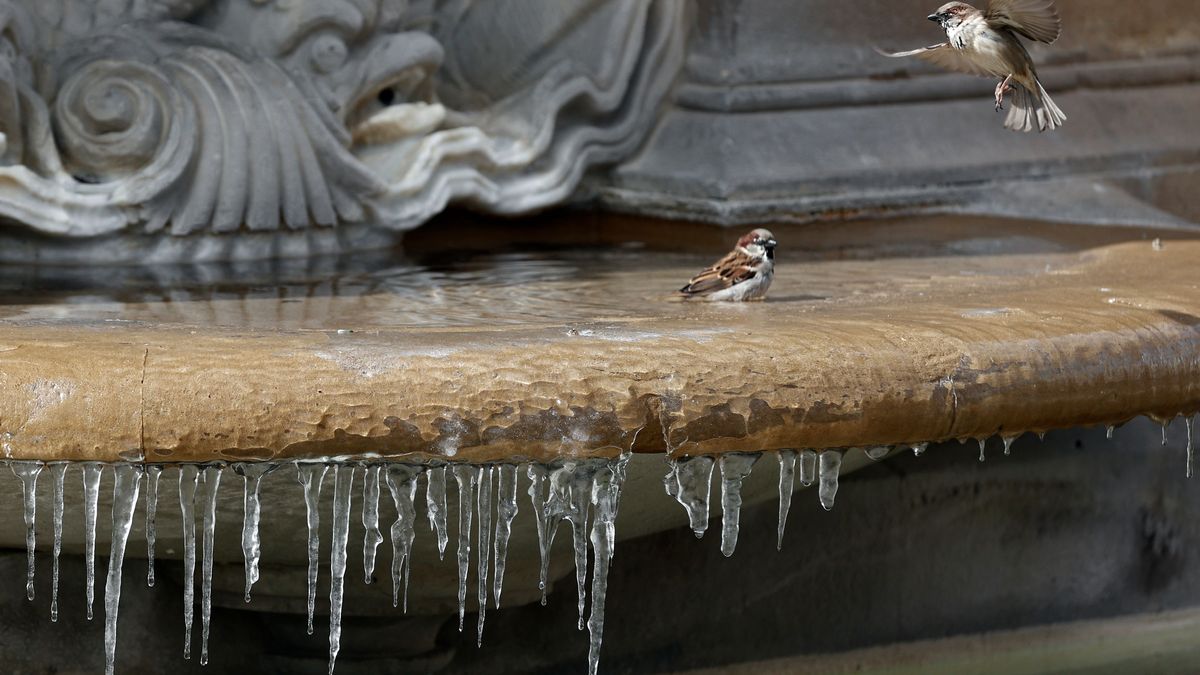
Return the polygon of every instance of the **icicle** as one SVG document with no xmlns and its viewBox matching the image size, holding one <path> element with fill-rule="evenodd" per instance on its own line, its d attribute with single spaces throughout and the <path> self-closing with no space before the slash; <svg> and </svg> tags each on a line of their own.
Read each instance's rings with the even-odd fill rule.
<svg viewBox="0 0 1200 675">
<path fill-rule="evenodd" d="M 152 588 L 155 584 L 155 566 L 156 518 L 159 480 L 163 469 L 162 465 L 149 465 L 145 468 L 147 479 L 147 485 L 145 511 L 145 519 L 147 550 L 147 585 Z"/>
<path fill-rule="evenodd" d="M 819 500 L 824 509 L 829 511 L 833 508 L 838 487 L 838 481 L 842 459 L 842 453 L 834 450 L 826 450 L 819 454 Z"/>
<path fill-rule="evenodd" d="M 1044 431 L 1039 431 L 1037 433 L 1039 440 L 1040 441 L 1044 442 L 1046 432 Z"/>
<path fill-rule="evenodd" d="M 53 544 L 51 622 L 57 622 L 58 616 L 59 557 L 61 553 L 64 505 L 64 482 L 66 470 L 68 465 L 65 461 L 49 464 L 52 473 L 53 509 Z"/>
<path fill-rule="evenodd" d="M 185 632 L 183 654 L 185 659 L 190 659 L 194 604 L 194 577 L 196 558 L 195 529 L 194 507 L 199 475 L 199 467 L 192 465 L 182 465 L 180 469 L 179 487 L 184 553 L 184 577 L 183 581 L 184 603 L 183 607 Z"/>
<path fill-rule="evenodd" d="M 372 583 L 378 546 L 383 540 L 379 526 L 380 466 L 376 464 L 366 466 L 364 481 L 362 519 L 364 529 L 363 558 L 364 582 L 368 584 Z"/>
<path fill-rule="evenodd" d="M 85 548 L 85 558 L 86 584 L 85 591 L 87 619 L 92 620 L 94 615 L 93 610 L 95 578 L 95 550 L 96 524 L 98 504 L 99 486 L 103 465 L 95 462 L 83 463 Z"/>
<path fill-rule="evenodd" d="M 404 590 L 404 611 L 407 612 L 407 593 L 411 564 L 412 545 L 415 538 L 416 511 L 414 503 L 417 486 L 417 478 L 423 470 L 423 467 L 401 464 L 389 464 L 386 473 L 386 480 L 397 514 L 397 519 L 390 529 L 393 554 L 391 572 L 393 584 L 393 608 L 398 605 L 401 584 Z"/>
<path fill-rule="evenodd" d="M 782 550 L 782 545 L 787 519 L 794 490 L 795 468 L 797 454 L 795 450 L 785 449 L 777 452 L 777 458 L 780 466 L 777 548 L 778 552 Z"/>
<path fill-rule="evenodd" d="M 810 449 L 801 451 L 799 459 L 800 467 L 799 475 L 802 486 L 807 487 L 811 486 L 816 481 L 817 475 L 817 463 L 818 453 Z"/>
<path fill-rule="evenodd" d="M 1192 452 L 1192 423 L 1194 418 L 1184 417 L 1183 420 L 1183 425 L 1188 431 L 1188 478 L 1192 478 L 1193 453 Z M 34 574 L 30 568 L 30 575 Z M 35 597 L 30 594 L 30 598 Z"/>
<path fill-rule="evenodd" d="M 478 559 L 477 565 L 478 605 L 477 647 L 481 646 L 485 620 L 489 588 L 488 583 L 488 572 L 490 548 L 491 520 L 491 496 L 494 467 L 488 466 L 478 468 L 477 480 L 478 484 Z"/>
<path fill-rule="evenodd" d="M 315 610 L 319 554 L 319 497 L 322 485 L 328 466 L 321 464 L 297 464 L 298 480 L 303 487 L 307 519 L 307 548 L 308 558 L 307 581 L 307 632 L 310 636 L 314 632 L 313 621 Z"/>
<path fill-rule="evenodd" d="M 500 465 L 498 469 L 497 506 L 497 518 L 494 550 L 493 589 L 495 605 L 499 610 L 506 563 L 507 546 L 511 533 L 512 523 L 518 511 L 517 500 L 517 465 Z"/>
<path fill-rule="evenodd" d="M 1002 435 L 1003 449 L 1005 457 L 1011 455 L 1011 449 L 1014 442 L 1018 436 L 1014 435 Z"/>
<path fill-rule="evenodd" d="M 244 602 L 249 603 L 251 599 L 251 588 L 260 578 L 259 565 L 261 554 L 260 523 L 261 515 L 261 501 L 260 497 L 261 481 L 264 476 L 277 468 L 276 464 L 258 463 L 238 463 L 231 466 L 235 472 L 243 477 L 243 512 L 244 516 L 241 543 L 244 561 L 245 579 Z"/>
<path fill-rule="evenodd" d="M 920 443 L 917 443 L 910 446 L 914 456 L 919 457 L 925 453 L 929 446 L 929 442 L 924 442 Z"/>
<path fill-rule="evenodd" d="M 576 573 L 578 620 L 578 629 L 582 631 L 585 626 L 584 614 L 586 602 L 587 548 L 588 534 L 586 528 L 591 489 L 591 479 L 602 460 L 585 462 L 569 461 L 550 473 L 548 498 L 545 505 L 550 544 L 553 540 L 559 523 L 564 519 L 571 524 Z M 711 473 L 711 457 L 708 469 Z"/>
<path fill-rule="evenodd" d="M 464 627 L 466 597 L 470 555 L 472 517 L 475 504 L 474 490 L 477 477 L 475 470 L 471 466 L 459 464 L 452 468 L 458 488 L 459 503 L 458 524 L 458 629 L 461 633 Z"/>
<path fill-rule="evenodd" d="M 1106 437 L 1108 440 L 1112 440 L 1114 435 L 1115 426 L 1109 424 L 1106 428 Z"/>
<path fill-rule="evenodd" d="M 28 600 L 32 601 L 34 597 L 34 584 L 36 543 L 35 528 L 36 506 L 36 487 L 37 479 L 44 466 L 41 462 L 14 461 L 10 463 L 11 471 L 22 481 L 23 509 L 26 534 L 27 564 L 26 590 Z"/>
<path fill-rule="evenodd" d="M 439 556 L 439 560 L 443 560 L 448 541 L 448 518 L 446 482 L 446 466 L 441 466 L 430 469 L 427 473 L 426 504 L 428 517 L 431 530 L 436 532 Z"/>
<path fill-rule="evenodd" d="M 1167 445 L 1167 437 L 1168 427 L 1171 421 L 1163 421 L 1160 426 L 1161 426 L 1161 446 L 1164 447 Z"/>
<path fill-rule="evenodd" d="M 113 675 L 115 668 L 118 612 L 121 592 L 123 559 L 134 516 L 143 469 L 139 465 L 119 464 L 114 467 L 114 493 L 112 513 L 112 536 L 104 599 L 105 611 L 105 626 L 104 635 L 106 664 L 105 669 L 106 675 Z"/>
<path fill-rule="evenodd" d="M 751 472 L 753 466 L 761 455 L 742 453 L 725 453 L 720 456 L 722 521 L 721 550 L 724 557 L 731 557 L 735 550 L 739 532 L 742 482 Z"/>
<path fill-rule="evenodd" d="M 331 575 L 330 594 L 329 639 L 329 655 L 328 674 L 333 675 L 336 658 L 340 648 L 340 643 L 344 578 L 347 565 L 347 551 L 353 482 L 355 470 L 353 466 L 335 464 L 333 468 L 334 490 L 332 536 L 330 570 Z"/>
<path fill-rule="evenodd" d="M 543 606 L 547 605 L 549 553 L 550 545 L 552 541 L 545 505 L 546 500 L 543 496 L 542 484 L 547 474 L 547 468 L 540 465 L 532 464 L 528 467 L 527 474 L 531 482 L 528 493 L 531 499 L 534 514 L 539 545 L 540 562 L 539 579 L 539 588 L 542 592 L 540 601 Z"/>
<path fill-rule="evenodd" d="M 669 471 L 664 480 L 664 485 L 668 494 L 683 506 L 689 517 L 690 525 L 697 538 L 702 538 L 708 526 L 709 508 L 709 500 L 711 488 L 711 478 L 714 462 L 712 457 L 701 456 L 677 460 L 668 459 Z"/>
<path fill-rule="evenodd" d="M 206 466 L 202 473 L 204 513 L 202 517 L 203 543 L 201 606 L 202 635 L 200 665 L 208 665 L 208 641 L 210 630 L 212 575 L 213 571 L 217 497 L 221 474 L 221 466 Z"/>
<path fill-rule="evenodd" d="M 976 439 L 979 446 L 979 462 L 986 462 L 986 437 Z"/>
<path fill-rule="evenodd" d="M 868 458 L 874 461 L 879 461 L 886 457 L 892 450 L 890 446 L 880 446 L 866 449 L 865 453 Z"/>
<path fill-rule="evenodd" d="M 588 661 L 589 675 L 596 675 L 598 671 L 599 655 L 602 644 L 608 572 L 615 548 L 615 521 L 619 506 L 621 492 L 630 455 L 626 454 L 617 460 L 609 463 L 596 474 L 592 482 L 591 501 L 594 513 L 590 538 L 593 550 L 592 593 L 591 610 L 587 623 L 590 640 Z"/>
</svg>

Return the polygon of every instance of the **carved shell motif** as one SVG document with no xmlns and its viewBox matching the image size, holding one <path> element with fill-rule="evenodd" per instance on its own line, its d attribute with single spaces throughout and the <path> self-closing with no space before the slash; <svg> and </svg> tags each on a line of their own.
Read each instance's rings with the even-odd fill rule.
<svg viewBox="0 0 1200 675">
<path fill-rule="evenodd" d="M 552 11 L 529 13 L 527 3 L 510 0 L 399 3 L 368 0 L 286 3 L 244 0 L 102 3 L 42 0 L 27 7 L 12 0 L 0 0 L 0 215 L 44 233 L 81 237 L 121 233 L 155 236 L 305 229 L 359 222 L 395 229 L 413 227 L 456 200 L 506 214 L 539 208 L 568 197 L 588 167 L 626 157 L 645 136 L 683 58 L 684 0 L 562 0 Z"/>
</svg>

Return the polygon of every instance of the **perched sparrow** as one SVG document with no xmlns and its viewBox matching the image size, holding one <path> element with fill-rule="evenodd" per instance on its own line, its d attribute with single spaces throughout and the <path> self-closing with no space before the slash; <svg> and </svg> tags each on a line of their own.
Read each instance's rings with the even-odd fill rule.
<svg viewBox="0 0 1200 675">
<path fill-rule="evenodd" d="M 1051 99 L 1038 80 L 1032 59 L 1017 35 L 1045 43 L 1053 43 L 1061 34 L 1061 22 L 1052 0 L 990 0 L 987 10 L 983 11 L 962 2 L 949 2 L 927 18 L 940 24 L 946 32 L 949 41 L 919 49 L 896 53 L 881 52 L 884 56 L 895 57 L 916 56 L 944 68 L 974 75 L 1002 78 L 995 91 L 996 111 L 1002 110 L 1006 93 L 1013 92 L 1010 111 L 1004 126 L 1015 131 L 1052 130 L 1061 126 L 1067 118 Z"/>
<path fill-rule="evenodd" d="M 776 240 L 770 231 L 760 228 L 741 237 L 734 249 L 720 260 L 691 279 L 688 284 L 677 293 L 686 298 L 701 298 L 712 301 L 744 301 L 761 300 L 765 297 L 772 281 Z"/>
</svg>

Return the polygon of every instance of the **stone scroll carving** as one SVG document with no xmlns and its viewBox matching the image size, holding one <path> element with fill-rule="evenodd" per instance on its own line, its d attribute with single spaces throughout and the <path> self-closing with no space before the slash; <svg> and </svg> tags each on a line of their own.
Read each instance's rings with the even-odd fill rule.
<svg viewBox="0 0 1200 675">
<path fill-rule="evenodd" d="M 682 61 L 688 9 L 684 0 L 108 0 L 0 0 L 0 233 L 9 240 L 24 233 L 90 240 L 234 239 L 247 235 L 346 229 L 356 224 L 400 230 L 416 226 L 454 201 L 496 213 L 520 213 L 560 202 L 571 194 L 588 168 L 627 157 L 645 138 Z M 6 245 L 0 258 L 17 259 L 29 251 Z"/>
</svg>

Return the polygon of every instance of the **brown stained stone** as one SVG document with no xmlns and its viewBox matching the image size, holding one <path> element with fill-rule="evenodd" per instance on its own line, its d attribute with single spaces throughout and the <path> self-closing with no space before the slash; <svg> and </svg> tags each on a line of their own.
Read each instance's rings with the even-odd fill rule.
<svg viewBox="0 0 1200 675">
<path fill-rule="evenodd" d="M 770 302 L 732 308 L 650 299 L 645 307 L 611 318 L 456 328 L 375 325 L 353 331 L 152 325 L 149 321 L 109 326 L 8 322 L 0 326 L 0 429 L 11 458 L 121 460 L 141 448 L 149 462 L 315 457 L 412 456 L 470 461 L 614 454 L 624 449 L 694 454 L 786 448 L 866 447 L 1120 422 L 1145 413 L 1163 417 L 1200 410 L 1200 242 L 1172 241 L 1160 251 L 1145 241 L 1052 255 L 783 264 Z M 674 274 L 637 281 L 650 288 L 672 288 Z M 815 297 L 826 273 L 845 276 Z"/>
<path fill-rule="evenodd" d="M 0 329 L 0 443 L 5 459 L 140 459 L 142 444 L 142 382 L 147 349 L 142 344 L 121 339 L 110 331 L 44 329 L 40 332 L 23 329 Z"/>
</svg>

